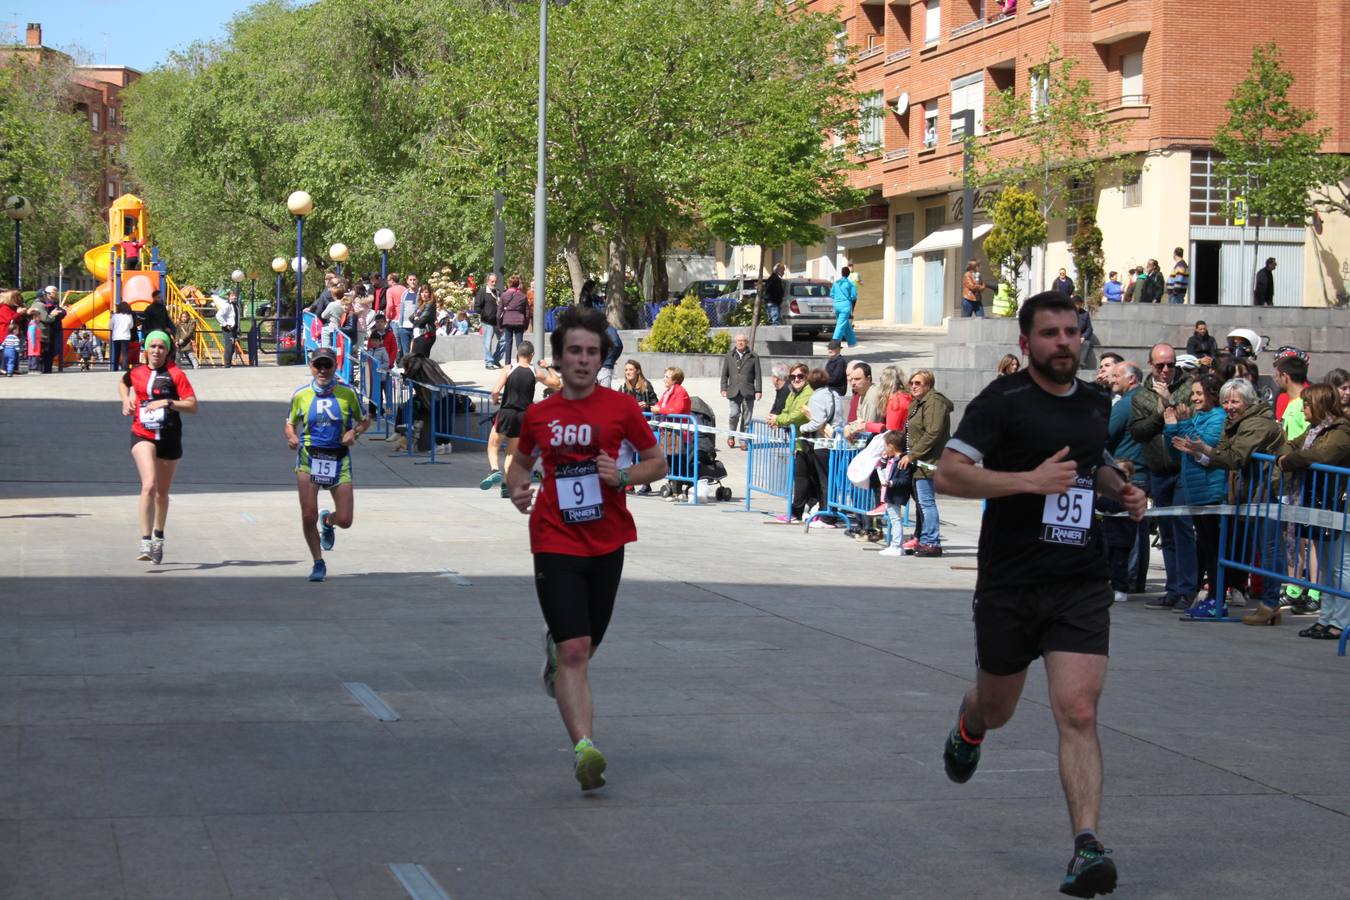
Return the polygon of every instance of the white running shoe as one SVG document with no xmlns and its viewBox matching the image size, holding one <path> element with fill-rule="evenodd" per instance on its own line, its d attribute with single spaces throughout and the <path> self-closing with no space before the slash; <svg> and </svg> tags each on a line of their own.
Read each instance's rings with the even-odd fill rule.
<svg viewBox="0 0 1350 900">
<path fill-rule="evenodd" d="M 150 561 L 156 564 L 161 564 L 163 557 L 164 538 L 152 538 L 151 542 Z"/>
<path fill-rule="evenodd" d="M 1124 592 L 1118 591 L 1114 591 L 1114 602 L 1119 603 L 1127 602 L 1129 599 L 1129 595 Z"/>
<path fill-rule="evenodd" d="M 150 538 L 143 538 L 140 542 L 140 550 L 136 560 L 145 561 L 153 561 L 153 555 L 152 542 Z"/>
<path fill-rule="evenodd" d="M 905 554 L 900 546 L 891 545 L 881 550 L 878 555 L 890 557 L 901 557 Z"/>
</svg>

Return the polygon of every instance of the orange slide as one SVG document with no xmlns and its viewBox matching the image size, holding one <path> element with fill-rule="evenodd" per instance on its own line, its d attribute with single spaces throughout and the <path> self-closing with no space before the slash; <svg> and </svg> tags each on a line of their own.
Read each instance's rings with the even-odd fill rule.
<svg viewBox="0 0 1350 900">
<path fill-rule="evenodd" d="M 84 258 L 86 267 L 101 282 L 93 292 L 71 306 L 62 322 L 63 330 L 68 334 L 80 328 L 89 328 L 100 340 L 107 341 L 114 294 L 113 283 L 108 276 L 109 260 L 112 245 L 104 244 L 86 251 Z M 138 311 L 150 304 L 152 291 L 157 287 L 158 277 L 156 272 L 132 270 L 122 272 L 122 298 Z"/>
</svg>

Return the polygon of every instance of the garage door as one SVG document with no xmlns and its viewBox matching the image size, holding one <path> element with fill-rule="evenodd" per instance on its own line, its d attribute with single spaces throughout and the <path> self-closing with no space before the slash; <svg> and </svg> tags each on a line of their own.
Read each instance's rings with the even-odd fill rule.
<svg viewBox="0 0 1350 900">
<path fill-rule="evenodd" d="M 880 246 L 852 248 L 849 252 L 849 265 L 859 274 L 858 300 L 855 310 L 855 319 L 879 319 L 883 317 L 884 297 L 884 266 L 885 246 Z"/>
</svg>

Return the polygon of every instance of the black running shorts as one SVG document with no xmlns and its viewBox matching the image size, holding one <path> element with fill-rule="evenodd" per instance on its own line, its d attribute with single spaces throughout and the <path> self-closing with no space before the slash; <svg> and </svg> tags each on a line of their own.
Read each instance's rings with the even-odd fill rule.
<svg viewBox="0 0 1350 900">
<path fill-rule="evenodd" d="M 498 410 L 495 417 L 494 426 L 499 435 L 508 438 L 519 438 L 523 422 L 524 411 L 503 407 Z"/>
<path fill-rule="evenodd" d="M 156 458 L 164 460 L 178 460 L 182 458 L 183 452 L 181 433 L 162 435 L 159 441 L 154 440 L 132 433 L 131 437 L 130 446 L 134 448 L 137 444 L 142 442 L 154 444 L 156 451 Z"/>
<path fill-rule="evenodd" d="M 535 580 L 540 607 L 551 635 L 557 643 L 576 638 L 589 636 L 594 647 L 599 645 L 609 625 L 622 574 L 624 549 L 619 549 L 606 555 L 589 557 L 550 553 L 535 553 L 534 558 Z"/>
<path fill-rule="evenodd" d="M 1110 609 L 1113 603 L 1113 593 L 1108 581 L 1079 579 L 1049 584 L 984 589 L 973 600 L 978 668 L 997 677 L 1023 672 L 1036 659 L 1046 653 L 1057 651 L 1109 656 Z"/>
</svg>

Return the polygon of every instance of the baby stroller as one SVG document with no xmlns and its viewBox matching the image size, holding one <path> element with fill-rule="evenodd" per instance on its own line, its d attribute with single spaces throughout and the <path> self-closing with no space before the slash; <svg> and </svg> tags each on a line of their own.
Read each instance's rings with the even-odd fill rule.
<svg viewBox="0 0 1350 900">
<path fill-rule="evenodd" d="M 707 483 L 712 490 L 712 499 L 727 501 L 733 497 L 731 488 L 723 485 L 722 481 L 728 474 L 724 465 L 718 458 L 717 443 L 715 431 L 716 421 L 714 412 L 701 398 L 691 397 L 691 415 L 696 421 L 700 429 L 695 451 L 698 455 L 697 469 L 700 486 Z M 674 491 L 685 494 L 690 487 L 686 484 L 668 484 L 661 489 L 662 496 L 668 496 Z"/>
</svg>

